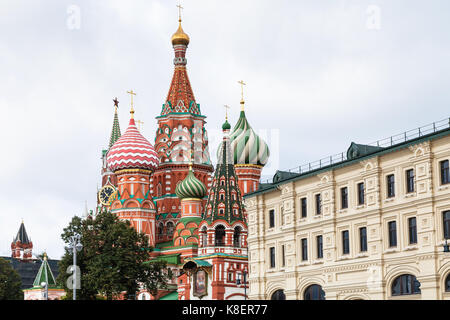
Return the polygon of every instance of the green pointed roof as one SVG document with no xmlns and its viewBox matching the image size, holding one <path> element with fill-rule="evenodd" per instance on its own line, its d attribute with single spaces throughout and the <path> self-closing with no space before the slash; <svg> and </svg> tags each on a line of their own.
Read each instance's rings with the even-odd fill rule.
<svg viewBox="0 0 450 320">
<path fill-rule="evenodd" d="M 47 260 L 47 255 L 48 254 L 44 253 L 44 258 L 40 268 L 33 283 L 34 288 L 35 287 L 41 287 L 41 282 L 46 282 L 50 288 L 51 285 L 52 286 L 56 286 L 56 282 L 50 267 Z"/>
<path fill-rule="evenodd" d="M 210 225 L 217 220 L 226 220 L 230 225 L 237 221 L 245 221 L 244 216 L 244 211 L 240 189 L 238 183 L 238 178 L 235 171 L 230 145 L 230 138 L 228 135 L 228 130 L 224 129 L 224 135 L 218 155 L 218 161 L 211 188 L 209 192 L 208 200 L 202 218 Z M 233 194 L 237 196 L 234 199 Z"/>
<path fill-rule="evenodd" d="M 177 185 L 175 192 L 178 198 L 182 199 L 189 198 L 202 199 L 207 194 L 207 190 L 204 184 L 200 180 L 196 178 L 192 170 L 192 166 L 190 165 L 188 174 L 184 180 Z"/>
<path fill-rule="evenodd" d="M 110 149 L 114 144 L 121 136 L 121 133 L 119 123 L 117 109 L 117 105 L 115 108 L 115 112 L 114 117 L 112 130 L 110 138 L 109 147 L 108 149 Z"/>
</svg>

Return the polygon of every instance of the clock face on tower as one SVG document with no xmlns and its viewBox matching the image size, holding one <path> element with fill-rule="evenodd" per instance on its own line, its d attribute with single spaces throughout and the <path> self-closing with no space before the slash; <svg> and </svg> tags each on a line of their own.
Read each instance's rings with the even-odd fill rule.
<svg viewBox="0 0 450 320">
<path fill-rule="evenodd" d="M 113 186 L 109 185 L 105 185 L 107 186 L 102 187 L 99 192 L 98 195 L 100 203 L 104 205 L 109 206 L 112 202 L 113 201 L 116 194 L 116 190 Z"/>
</svg>

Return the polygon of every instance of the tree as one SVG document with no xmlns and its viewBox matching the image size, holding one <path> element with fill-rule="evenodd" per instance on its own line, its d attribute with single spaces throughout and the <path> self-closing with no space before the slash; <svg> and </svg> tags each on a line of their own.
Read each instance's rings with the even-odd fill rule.
<svg viewBox="0 0 450 320">
<path fill-rule="evenodd" d="M 77 255 L 77 264 L 80 269 L 81 277 L 81 289 L 77 293 L 77 299 L 95 299 L 98 294 L 104 295 L 108 300 L 119 297 L 123 293 L 127 295 L 134 295 L 142 285 L 154 295 L 157 289 L 167 287 L 167 282 L 171 274 L 165 272 L 166 262 L 144 263 L 150 259 L 147 236 L 136 231 L 129 222 L 120 220 L 110 212 L 104 211 L 97 215 L 94 219 L 90 218 L 83 220 L 78 217 L 74 217 L 69 225 L 61 236 L 64 241 L 69 244 L 70 237 L 76 233 L 80 234 L 83 248 Z M 61 271 L 58 277 L 58 282 L 66 288 L 68 298 L 72 298 L 72 290 L 68 288 L 66 283 L 70 273 L 65 272 L 72 264 L 73 258 L 71 249 L 66 249 L 65 254 L 59 265 Z"/>
<path fill-rule="evenodd" d="M 23 292 L 21 289 L 21 279 L 18 273 L 14 270 L 9 262 L 4 259 L 0 258 L 0 300 L 23 300 Z"/>
</svg>

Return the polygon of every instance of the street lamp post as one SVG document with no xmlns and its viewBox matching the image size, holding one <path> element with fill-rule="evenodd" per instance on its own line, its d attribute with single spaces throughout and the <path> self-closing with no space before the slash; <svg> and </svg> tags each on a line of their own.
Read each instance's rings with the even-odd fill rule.
<svg viewBox="0 0 450 320">
<path fill-rule="evenodd" d="M 42 282 L 41 285 L 45 290 L 44 293 L 44 300 L 48 300 L 48 283 L 46 282 Z"/>
<path fill-rule="evenodd" d="M 77 251 L 80 251 L 83 247 L 80 241 L 82 235 L 78 234 L 74 234 L 76 235 L 71 236 L 70 241 L 69 248 L 73 250 L 73 265 L 72 267 L 74 280 L 73 283 L 73 300 L 76 300 L 76 290 L 80 288 L 77 288 L 77 274 L 76 257 Z"/>
<path fill-rule="evenodd" d="M 244 292 L 244 300 L 246 300 L 246 285 L 247 281 L 246 280 L 246 271 L 243 271 L 243 276 Z M 240 285 L 241 284 L 241 280 L 239 277 L 236 281 L 237 285 Z"/>
</svg>

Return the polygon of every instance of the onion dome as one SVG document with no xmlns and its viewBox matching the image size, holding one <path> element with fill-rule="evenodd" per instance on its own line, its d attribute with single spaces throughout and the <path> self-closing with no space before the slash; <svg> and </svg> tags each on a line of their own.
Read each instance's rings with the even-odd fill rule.
<svg viewBox="0 0 450 320">
<path fill-rule="evenodd" d="M 198 179 L 194 175 L 192 170 L 192 166 L 189 167 L 189 172 L 186 178 L 177 185 L 175 192 L 178 198 L 182 199 L 191 198 L 200 199 L 204 198 L 207 193 L 207 190 L 204 184 Z"/>
<path fill-rule="evenodd" d="M 179 19 L 179 26 L 177 30 L 173 35 L 171 39 L 173 45 L 183 45 L 188 46 L 190 39 L 188 35 L 183 31 L 181 24 L 181 19 Z"/>
<path fill-rule="evenodd" d="M 158 156 L 154 148 L 147 139 L 143 137 L 136 127 L 133 116 L 130 119 L 129 125 L 126 131 L 114 144 L 110 149 L 107 155 L 107 166 L 113 171 L 124 169 L 144 169 L 153 171 L 159 164 Z M 134 112 L 132 111 L 132 116 Z"/>
<path fill-rule="evenodd" d="M 245 112 L 242 108 L 238 121 L 230 135 L 231 147 L 233 159 L 235 165 L 248 164 L 263 166 L 267 163 L 270 153 L 268 146 L 265 141 L 256 134 L 249 124 L 246 118 Z M 219 153 L 221 149 L 219 145 L 218 152 L 218 158 L 221 158 Z M 224 126 L 228 123 L 226 122 Z"/>
<path fill-rule="evenodd" d="M 231 128 L 231 126 L 227 120 L 227 118 L 225 122 L 222 126 L 222 129 L 225 130 L 230 130 Z"/>
</svg>

